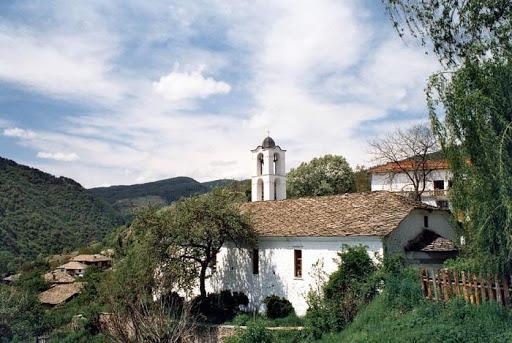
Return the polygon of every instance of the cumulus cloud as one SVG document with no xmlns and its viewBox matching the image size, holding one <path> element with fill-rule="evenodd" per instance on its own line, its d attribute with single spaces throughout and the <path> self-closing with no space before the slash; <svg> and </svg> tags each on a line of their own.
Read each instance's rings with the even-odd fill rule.
<svg viewBox="0 0 512 343">
<path fill-rule="evenodd" d="M 58 152 L 54 153 L 48 152 L 38 152 L 37 155 L 38 158 L 55 160 L 58 161 L 64 161 L 68 162 L 71 161 L 75 161 L 79 159 L 79 156 L 75 153 L 64 153 Z"/>
<path fill-rule="evenodd" d="M 170 74 L 160 77 L 159 81 L 153 83 L 153 89 L 155 93 L 160 94 L 169 100 L 179 100 L 195 98 L 203 98 L 203 99 L 215 94 L 226 94 L 230 92 L 232 86 L 222 81 L 217 81 L 210 77 L 205 77 L 201 74 L 205 71 L 205 66 L 200 66 L 198 70 L 187 72 L 180 72 L 177 64 L 174 69 Z"/>
<path fill-rule="evenodd" d="M 13 128 L 8 128 L 3 131 L 4 136 L 11 137 L 15 137 L 27 139 L 35 138 L 36 137 L 36 133 L 34 131 L 22 129 L 17 127 Z"/>
</svg>

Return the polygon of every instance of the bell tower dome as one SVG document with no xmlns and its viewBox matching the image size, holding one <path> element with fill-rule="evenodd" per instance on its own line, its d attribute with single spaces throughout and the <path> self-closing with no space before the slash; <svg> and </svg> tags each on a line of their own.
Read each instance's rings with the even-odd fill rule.
<svg viewBox="0 0 512 343">
<path fill-rule="evenodd" d="M 263 140 L 262 144 L 255 149 L 251 150 L 252 154 L 253 173 L 252 174 L 252 201 L 279 200 L 286 199 L 286 183 L 285 156 L 286 150 L 281 149 L 269 135 Z"/>
</svg>

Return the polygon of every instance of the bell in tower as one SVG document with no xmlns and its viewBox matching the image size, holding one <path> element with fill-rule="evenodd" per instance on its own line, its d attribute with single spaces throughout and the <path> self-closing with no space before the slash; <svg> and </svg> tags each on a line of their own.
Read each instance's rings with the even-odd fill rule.
<svg viewBox="0 0 512 343">
<path fill-rule="evenodd" d="M 286 150 L 281 149 L 269 135 L 263 140 L 262 144 L 255 149 L 251 151 L 253 155 L 252 161 L 253 165 L 252 186 L 252 201 L 277 200 L 286 199 L 286 185 L 285 156 Z"/>
</svg>

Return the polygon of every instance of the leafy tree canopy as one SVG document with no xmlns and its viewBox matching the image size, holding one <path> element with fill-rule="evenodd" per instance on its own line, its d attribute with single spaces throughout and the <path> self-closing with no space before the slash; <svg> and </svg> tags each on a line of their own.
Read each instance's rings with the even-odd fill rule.
<svg viewBox="0 0 512 343">
<path fill-rule="evenodd" d="M 162 277 L 175 280 L 180 277 L 182 286 L 187 285 L 191 286 L 190 281 L 199 279 L 200 292 L 202 297 L 206 297 L 205 282 L 214 267 L 216 256 L 225 243 L 230 242 L 240 247 L 253 247 L 256 243 L 256 238 L 248 214 L 242 214 L 239 209 L 239 202 L 242 201 L 241 196 L 226 189 L 214 188 L 209 194 L 182 199 L 165 210 L 158 212 L 150 210 L 139 215 L 133 224 L 136 229 L 144 232 L 146 242 L 154 255 L 154 259 L 159 265 Z"/>
<path fill-rule="evenodd" d="M 316 196 L 340 194 L 350 192 L 355 190 L 355 184 L 354 175 L 348 163 L 344 157 L 329 154 L 322 157 L 312 159 L 309 163 L 303 162 L 296 168 L 291 169 L 287 176 L 287 195 L 292 198 L 295 197 Z"/>
<path fill-rule="evenodd" d="M 387 11 L 401 37 L 407 32 L 420 39 L 424 46 L 432 48 L 444 65 L 453 67 L 468 59 L 473 60 L 486 59 L 490 58 L 494 59 L 508 54 L 512 47 L 512 2 L 507 0 L 383 0 L 387 5 Z"/>
</svg>

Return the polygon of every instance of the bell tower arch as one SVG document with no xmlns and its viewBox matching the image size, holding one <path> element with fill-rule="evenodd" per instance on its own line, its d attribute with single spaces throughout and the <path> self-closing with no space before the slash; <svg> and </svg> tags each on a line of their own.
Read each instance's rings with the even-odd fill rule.
<svg viewBox="0 0 512 343">
<path fill-rule="evenodd" d="M 281 149 L 269 135 L 263 140 L 262 144 L 255 149 L 251 151 L 253 156 L 252 159 L 253 168 L 252 177 L 252 201 L 279 200 L 286 199 L 286 180 L 285 157 L 286 150 Z"/>
</svg>

